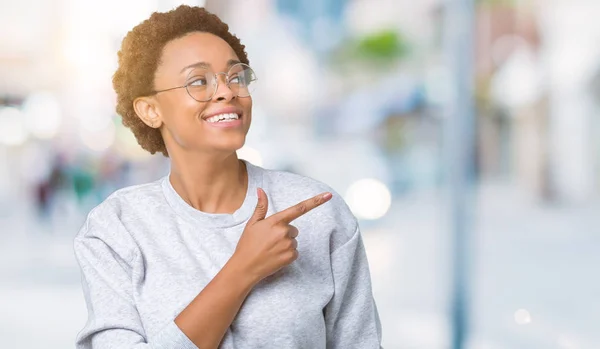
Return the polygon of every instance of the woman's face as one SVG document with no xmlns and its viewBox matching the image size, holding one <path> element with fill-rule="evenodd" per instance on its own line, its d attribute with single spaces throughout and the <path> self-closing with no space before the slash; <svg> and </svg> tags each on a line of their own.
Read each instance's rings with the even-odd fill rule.
<svg viewBox="0 0 600 349">
<path fill-rule="evenodd" d="M 252 98 L 235 96 L 234 92 L 227 86 L 225 74 L 216 75 L 218 83 L 216 91 L 210 100 L 200 102 L 192 98 L 185 87 L 159 93 L 154 96 L 157 116 L 162 124 L 161 132 L 169 153 L 181 150 L 187 151 L 218 152 L 232 153 L 243 147 L 251 122 Z M 209 33 L 195 32 L 167 43 L 163 50 L 161 60 L 155 74 L 154 87 L 157 91 L 184 85 L 190 82 L 201 85 L 207 83 L 201 79 L 209 72 L 216 73 L 227 73 L 232 65 L 240 61 L 228 43 L 219 37 Z M 213 115 L 237 113 L 241 122 L 228 122 L 212 123 L 206 120 Z"/>
</svg>

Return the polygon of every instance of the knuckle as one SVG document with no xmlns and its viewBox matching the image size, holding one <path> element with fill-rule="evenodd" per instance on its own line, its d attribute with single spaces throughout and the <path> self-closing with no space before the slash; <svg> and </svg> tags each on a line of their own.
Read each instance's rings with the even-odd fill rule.
<svg viewBox="0 0 600 349">
<path fill-rule="evenodd" d="M 297 240 L 293 239 L 288 239 L 287 243 L 286 244 L 286 249 L 290 250 L 295 249 L 296 246 L 295 241 Z"/>
<path fill-rule="evenodd" d="M 289 255 L 288 253 L 284 253 L 279 256 L 280 264 L 287 264 L 291 261 L 289 259 Z"/>
<path fill-rule="evenodd" d="M 287 251 L 281 255 L 282 262 L 286 264 L 288 264 L 292 262 L 298 258 L 298 252 L 295 250 L 290 250 L 292 251 Z"/>
<path fill-rule="evenodd" d="M 300 214 L 304 214 L 307 210 L 307 206 L 306 203 L 302 203 L 297 206 L 297 210 Z"/>
<path fill-rule="evenodd" d="M 273 228 L 274 230 L 274 234 L 277 239 L 282 239 L 286 237 L 288 233 L 288 231 L 286 227 L 285 226 L 277 225 Z"/>
</svg>

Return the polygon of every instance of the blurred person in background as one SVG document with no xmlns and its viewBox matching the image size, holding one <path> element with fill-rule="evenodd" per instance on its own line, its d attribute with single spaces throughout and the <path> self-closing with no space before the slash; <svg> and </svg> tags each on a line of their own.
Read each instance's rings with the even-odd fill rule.
<svg viewBox="0 0 600 349">
<path fill-rule="evenodd" d="M 83 289 L 88 311 L 88 320 L 76 339 L 77 348 L 259 348 L 381 348 L 381 324 L 372 291 L 369 267 L 358 222 L 346 203 L 331 187 L 314 179 L 289 172 L 265 169 L 237 157 L 236 151 L 243 146 L 251 123 L 252 101 L 250 94 L 256 78 L 241 42 L 218 17 L 199 7 L 181 6 L 166 13 L 156 12 L 125 35 L 119 54 L 119 64 L 112 83 L 117 94 L 117 110 L 142 147 L 152 154 L 159 152 L 170 159 L 170 173 L 158 181 L 119 189 L 91 211 L 74 241 L 74 249 L 82 274 Z"/>
<path fill-rule="evenodd" d="M 50 212 L 57 199 L 55 198 L 60 195 L 60 192 L 68 189 L 70 184 L 70 180 L 67 169 L 65 157 L 60 154 L 56 154 L 52 158 L 48 175 L 44 177 L 35 184 L 35 193 L 36 205 L 41 219 L 49 219 Z"/>
</svg>

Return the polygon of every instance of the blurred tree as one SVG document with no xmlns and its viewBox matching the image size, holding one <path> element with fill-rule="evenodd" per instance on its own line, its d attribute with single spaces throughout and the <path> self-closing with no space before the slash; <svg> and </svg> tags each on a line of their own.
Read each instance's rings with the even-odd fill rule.
<svg viewBox="0 0 600 349">
<path fill-rule="evenodd" d="M 354 38 L 350 39 L 343 43 L 337 51 L 332 54 L 332 61 L 336 64 L 343 64 L 364 63 L 368 64 L 375 69 L 388 66 L 406 58 L 410 52 L 410 47 L 408 41 L 401 33 L 394 29 L 385 29 L 380 31 L 372 33 L 362 37 Z"/>
<path fill-rule="evenodd" d="M 398 60 L 404 56 L 408 51 L 408 46 L 405 40 L 397 31 L 389 30 L 386 30 L 379 32 L 360 38 L 356 44 L 355 51 L 359 57 L 366 59 L 387 61 L 390 60 Z"/>
</svg>

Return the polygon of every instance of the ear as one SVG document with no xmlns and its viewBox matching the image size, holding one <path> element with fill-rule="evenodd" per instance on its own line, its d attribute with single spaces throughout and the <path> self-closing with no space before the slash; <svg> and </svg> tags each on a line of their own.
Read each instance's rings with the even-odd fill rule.
<svg viewBox="0 0 600 349">
<path fill-rule="evenodd" d="M 133 107 L 135 111 L 138 116 L 144 123 L 150 127 L 154 128 L 158 128 L 162 125 L 162 121 L 158 107 L 155 100 L 151 97 L 137 97 L 133 102 Z"/>
</svg>

